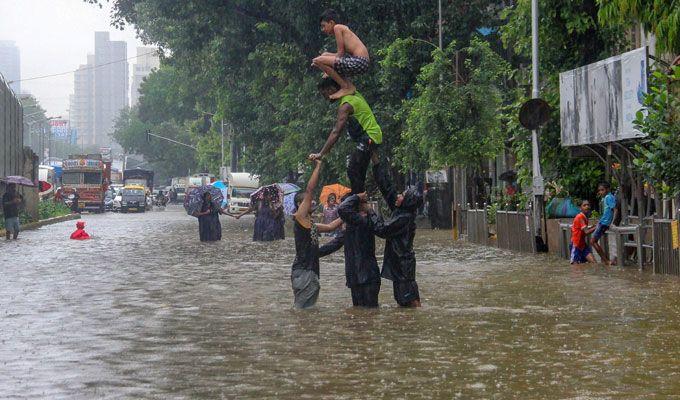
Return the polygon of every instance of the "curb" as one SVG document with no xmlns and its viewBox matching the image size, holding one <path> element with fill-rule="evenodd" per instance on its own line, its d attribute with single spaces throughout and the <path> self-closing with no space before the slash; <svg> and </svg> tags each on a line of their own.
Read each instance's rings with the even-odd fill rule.
<svg viewBox="0 0 680 400">
<path fill-rule="evenodd" d="M 78 214 L 70 214 L 68 215 L 60 216 L 34 222 L 27 223 L 22 225 L 20 231 L 28 230 L 37 229 L 44 226 L 72 220 L 80 219 L 82 215 Z M 0 236 L 4 236 L 6 232 L 5 229 L 0 229 Z"/>
</svg>

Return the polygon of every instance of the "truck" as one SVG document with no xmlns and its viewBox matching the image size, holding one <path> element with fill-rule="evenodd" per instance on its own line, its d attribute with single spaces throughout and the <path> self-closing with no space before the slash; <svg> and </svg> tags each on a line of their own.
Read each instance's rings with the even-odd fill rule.
<svg viewBox="0 0 680 400">
<path fill-rule="evenodd" d="M 259 186 L 259 177 L 246 172 L 242 172 L 240 173 L 232 173 L 228 174 L 228 187 L 229 209 L 230 213 L 239 213 L 246 210 L 250 207 L 250 196 Z"/>
<path fill-rule="evenodd" d="M 105 211 L 105 193 L 108 189 L 110 183 L 111 161 L 104 161 L 101 154 L 85 154 L 83 155 L 71 155 L 62 161 L 62 195 L 67 198 L 77 190 L 79 199 L 76 208 L 79 211 L 92 211 L 96 213 L 100 213 Z"/>
<path fill-rule="evenodd" d="M 173 177 L 171 182 L 171 186 L 177 195 L 176 202 L 179 203 L 183 203 L 184 201 L 186 191 L 189 184 L 189 177 Z"/>
<path fill-rule="evenodd" d="M 133 186 L 142 186 L 145 196 L 145 210 L 151 210 L 153 206 L 152 197 L 153 186 L 154 172 L 150 170 L 146 170 L 139 168 L 134 169 L 128 169 L 124 170 L 123 177 L 124 187 Z"/>
</svg>

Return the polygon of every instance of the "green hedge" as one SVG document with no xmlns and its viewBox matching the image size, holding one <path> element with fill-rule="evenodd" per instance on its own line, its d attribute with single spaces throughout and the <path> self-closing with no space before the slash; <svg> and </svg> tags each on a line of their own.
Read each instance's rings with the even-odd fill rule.
<svg viewBox="0 0 680 400">
<path fill-rule="evenodd" d="M 44 201 L 40 201 L 38 209 L 39 211 L 39 219 L 42 220 L 62 216 L 70 214 L 71 210 L 65 205 L 61 202 L 57 203 L 51 200 L 46 200 Z"/>
</svg>

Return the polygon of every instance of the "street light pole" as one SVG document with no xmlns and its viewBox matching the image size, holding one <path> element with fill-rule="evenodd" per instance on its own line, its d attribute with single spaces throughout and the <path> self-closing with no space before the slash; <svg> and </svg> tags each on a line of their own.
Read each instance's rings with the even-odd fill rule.
<svg viewBox="0 0 680 400">
<path fill-rule="evenodd" d="M 534 200 L 533 209 L 533 217 L 536 236 L 541 236 L 541 217 L 543 205 L 544 182 L 541 172 L 539 144 L 537 130 L 532 130 L 532 173 L 533 179 L 532 184 L 532 188 Z M 539 34 L 538 27 L 539 15 L 538 0 L 532 0 L 531 6 L 532 16 L 532 78 L 533 82 L 532 98 L 538 98 L 540 94 L 539 89 Z"/>
<path fill-rule="evenodd" d="M 224 121 L 222 118 L 221 123 L 221 155 L 220 172 L 220 176 L 222 181 L 226 181 L 226 168 L 224 164 Z"/>
<path fill-rule="evenodd" d="M 442 24 L 442 4 L 441 0 L 438 0 L 438 31 L 439 35 L 438 36 L 439 42 L 439 46 L 440 50 L 443 50 L 443 45 Z"/>
</svg>

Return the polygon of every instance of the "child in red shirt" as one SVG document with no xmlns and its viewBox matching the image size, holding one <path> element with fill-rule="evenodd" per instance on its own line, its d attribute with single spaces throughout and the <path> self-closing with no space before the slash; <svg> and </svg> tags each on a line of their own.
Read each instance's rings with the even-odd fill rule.
<svg viewBox="0 0 680 400">
<path fill-rule="evenodd" d="M 571 231 L 572 231 L 570 247 L 570 260 L 571 264 L 579 264 L 588 262 L 593 263 L 595 262 L 591 248 L 587 245 L 586 236 L 594 231 L 596 227 L 589 227 L 587 214 L 590 212 L 590 204 L 588 200 L 583 200 L 580 207 L 581 211 L 573 220 Z"/>
<path fill-rule="evenodd" d="M 77 240 L 85 240 L 90 238 L 90 237 L 88 233 L 84 231 L 85 223 L 84 221 L 78 221 L 76 224 L 76 231 L 75 231 L 71 234 L 70 239 Z"/>
</svg>

